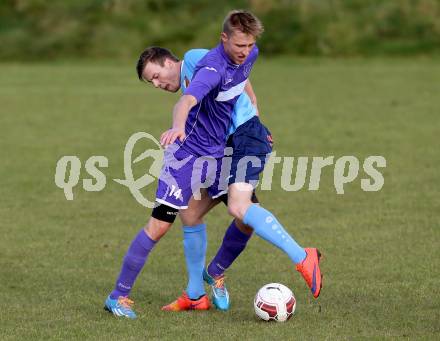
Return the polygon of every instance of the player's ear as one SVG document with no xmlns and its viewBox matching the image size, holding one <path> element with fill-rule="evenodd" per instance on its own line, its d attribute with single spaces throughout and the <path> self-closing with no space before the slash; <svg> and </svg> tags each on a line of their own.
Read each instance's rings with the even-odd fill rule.
<svg viewBox="0 0 440 341">
<path fill-rule="evenodd" d="M 168 58 L 166 58 L 164 62 L 164 64 L 167 68 L 171 68 L 173 66 L 173 62 Z"/>
<path fill-rule="evenodd" d="M 226 43 L 228 39 L 228 35 L 224 32 L 222 32 L 220 37 L 222 42 L 225 43 Z"/>
</svg>

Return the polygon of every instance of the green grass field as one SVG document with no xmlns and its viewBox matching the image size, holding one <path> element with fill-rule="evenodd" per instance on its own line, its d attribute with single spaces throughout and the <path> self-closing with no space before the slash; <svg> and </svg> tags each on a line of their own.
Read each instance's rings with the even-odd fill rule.
<svg viewBox="0 0 440 341">
<path fill-rule="evenodd" d="M 440 142 L 440 65 L 437 60 L 420 59 L 325 60 L 284 58 L 258 61 L 252 79 L 259 101 L 262 119 L 273 133 L 277 154 L 283 156 L 356 156 L 362 162 L 368 155 L 383 155 L 388 166 L 381 170 L 386 181 L 380 192 L 363 192 L 359 181 L 365 177 L 361 167 L 358 178 L 344 187 L 345 195 L 337 195 L 333 183 L 333 166 L 324 168 L 319 191 L 286 192 L 280 188 L 280 165 L 276 170 L 272 191 L 259 191 L 261 203 L 276 214 L 293 236 L 304 246 L 318 246 L 323 253 L 324 288 L 319 300 L 313 300 L 302 279 L 282 252 L 254 236 L 245 251 L 227 272 L 232 306 L 227 314 L 212 310 L 208 312 L 168 313 L 160 311 L 160 307 L 177 297 L 184 288 L 186 281 L 180 227 L 178 222 L 152 253 L 132 292 L 140 318 L 136 321 L 118 320 L 103 311 L 103 301 L 112 288 L 124 254 L 133 236 L 148 219 L 150 211 L 137 203 L 127 189 L 111 179 L 123 177 L 123 150 L 128 137 L 136 131 L 145 131 L 157 136 L 171 123 L 171 108 L 178 97 L 145 86 L 137 81 L 133 64 L 64 63 L 37 65 L 0 64 L 0 131 L 1 135 L 0 200 L 0 340 L 57 339 L 289 339 L 330 340 L 395 338 L 432 340 L 440 338 Z M 65 155 L 77 155 L 83 163 L 92 155 L 105 155 L 109 160 L 109 167 L 104 170 L 108 184 L 102 192 L 85 192 L 80 181 L 74 190 L 74 201 L 67 201 L 62 190 L 54 186 L 56 160 Z M 269 282 L 281 282 L 292 288 L 298 301 L 296 315 L 285 324 L 267 323 L 258 320 L 253 311 L 253 298 L 258 288 Z M 224 207 L 218 206 L 207 218 L 209 238 L 208 260 L 214 255 L 230 220 Z M 149 164 L 141 162 L 135 171 L 139 177 Z M 152 196 L 156 185 L 151 185 L 147 193 Z M 82 168 L 81 179 L 90 177 Z"/>
</svg>

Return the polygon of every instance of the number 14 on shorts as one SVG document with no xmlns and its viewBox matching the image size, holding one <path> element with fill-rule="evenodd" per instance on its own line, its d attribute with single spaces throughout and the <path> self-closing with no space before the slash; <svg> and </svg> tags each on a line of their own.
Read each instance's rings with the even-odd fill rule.
<svg viewBox="0 0 440 341">
<path fill-rule="evenodd" d="M 168 196 L 173 196 L 177 199 L 180 199 L 181 195 L 181 189 L 173 185 L 171 185 L 171 190 Z"/>
</svg>

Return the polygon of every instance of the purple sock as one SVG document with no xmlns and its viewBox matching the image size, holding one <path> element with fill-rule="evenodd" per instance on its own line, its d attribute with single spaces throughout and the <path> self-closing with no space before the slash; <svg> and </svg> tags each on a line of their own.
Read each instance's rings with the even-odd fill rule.
<svg viewBox="0 0 440 341">
<path fill-rule="evenodd" d="M 225 269 L 226 270 L 245 248 L 248 241 L 252 234 L 248 235 L 240 231 L 237 227 L 234 220 L 230 225 L 226 232 L 221 246 L 213 260 L 211 262 L 208 267 L 208 273 L 212 276 L 218 276 L 224 273 Z"/>
<path fill-rule="evenodd" d="M 136 278 L 142 269 L 147 259 L 148 255 L 154 246 L 156 242 L 149 237 L 143 229 L 141 229 L 131 244 L 125 256 L 120 273 L 115 285 L 115 288 L 110 295 L 113 300 L 121 296 L 128 296 L 136 279 Z"/>
</svg>

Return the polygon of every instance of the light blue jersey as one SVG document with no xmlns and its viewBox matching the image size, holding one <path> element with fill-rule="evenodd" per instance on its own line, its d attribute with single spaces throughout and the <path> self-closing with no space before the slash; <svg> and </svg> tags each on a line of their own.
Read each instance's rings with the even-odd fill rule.
<svg viewBox="0 0 440 341">
<path fill-rule="evenodd" d="M 233 134 L 238 127 L 256 115 L 256 109 L 252 104 L 248 95 L 244 91 L 238 99 L 234 107 L 233 112 L 231 116 L 231 123 L 228 134 L 229 135 Z M 182 93 L 186 90 L 193 76 L 194 71 L 198 62 L 207 54 L 209 50 L 203 49 L 192 49 L 185 53 L 181 68 L 181 89 Z"/>
</svg>

